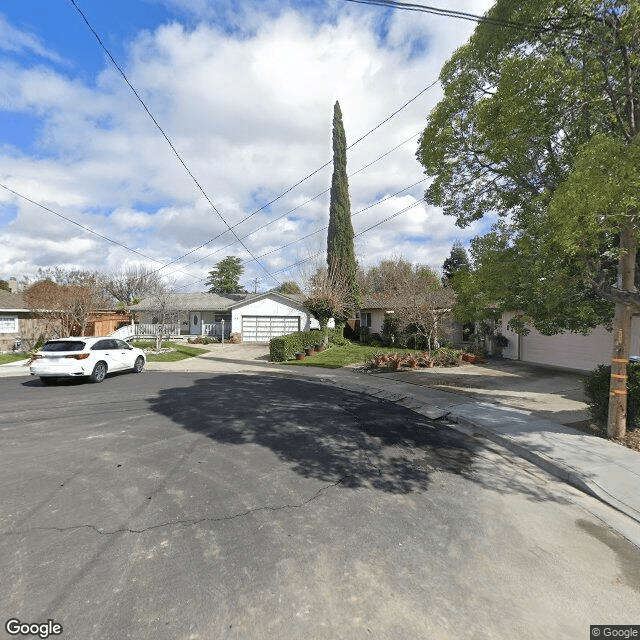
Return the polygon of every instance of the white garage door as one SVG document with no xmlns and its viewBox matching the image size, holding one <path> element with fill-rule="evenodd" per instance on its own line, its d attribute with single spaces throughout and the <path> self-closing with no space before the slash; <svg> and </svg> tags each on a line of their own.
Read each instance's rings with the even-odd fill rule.
<svg viewBox="0 0 640 640">
<path fill-rule="evenodd" d="M 300 330 L 300 316 L 242 316 L 242 338 L 244 342 L 267 342 L 272 338 L 296 332 Z"/>
<path fill-rule="evenodd" d="M 551 336 L 542 335 L 533 328 L 528 335 L 521 337 L 521 357 L 523 361 L 583 370 L 587 371 L 593 369 L 599 364 L 609 362 L 613 345 L 611 333 L 607 332 L 604 328 L 598 327 L 588 336 L 568 332 Z"/>
</svg>

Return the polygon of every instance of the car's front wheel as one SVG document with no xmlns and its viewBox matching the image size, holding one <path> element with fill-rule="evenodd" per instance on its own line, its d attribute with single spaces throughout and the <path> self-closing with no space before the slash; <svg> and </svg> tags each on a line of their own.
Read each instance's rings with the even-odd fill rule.
<svg viewBox="0 0 640 640">
<path fill-rule="evenodd" d="M 145 361 L 143 356 L 138 356 L 135 361 L 134 365 L 133 370 L 136 373 L 141 373 L 144 367 Z"/>
<path fill-rule="evenodd" d="M 98 362 L 95 366 L 92 373 L 90 377 L 91 382 L 95 383 L 99 383 L 103 381 L 107 373 L 107 369 L 106 364 L 102 362 Z"/>
</svg>

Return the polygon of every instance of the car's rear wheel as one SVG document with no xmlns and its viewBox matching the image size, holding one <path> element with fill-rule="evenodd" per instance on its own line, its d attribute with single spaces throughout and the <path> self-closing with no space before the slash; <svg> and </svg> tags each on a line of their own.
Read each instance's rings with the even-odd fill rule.
<svg viewBox="0 0 640 640">
<path fill-rule="evenodd" d="M 51 377 L 41 377 L 40 379 L 43 385 L 46 386 L 50 386 L 56 383 L 57 382 L 57 378 Z"/>
<path fill-rule="evenodd" d="M 135 373 L 141 373 L 144 367 L 145 361 L 143 356 L 138 356 L 135 361 L 134 367 L 133 369 Z"/>
<path fill-rule="evenodd" d="M 95 366 L 92 373 L 90 377 L 91 382 L 95 383 L 99 383 L 103 381 L 106 376 L 107 370 L 106 364 L 102 362 L 98 362 Z"/>
</svg>

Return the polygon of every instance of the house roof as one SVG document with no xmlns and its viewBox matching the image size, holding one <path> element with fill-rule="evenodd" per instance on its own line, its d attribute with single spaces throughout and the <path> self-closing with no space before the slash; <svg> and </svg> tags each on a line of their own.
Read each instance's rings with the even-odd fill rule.
<svg viewBox="0 0 640 640">
<path fill-rule="evenodd" d="M 382 298 L 370 295 L 363 298 L 360 306 L 360 310 L 382 310 L 387 311 L 399 307 L 405 306 L 402 298 L 380 300 Z M 455 302 L 455 293 L 450 289 L 442 289 L 441 291 L 446 295 L 438 301 L 436 308 L 449 310 Z"/>
<path fill-rule="evenodd" d="M 13 293 L 4 290 L 0 290 L 0 312 L 6 312 L 10 311 L 15 312 L 28 312 L 29 310 L 26 304 L 22 293 Z"/>
<path fill-rule="evenodd" d="M 301 306 L 301 296 L 285 295 L 271 291 L 261 293 L 228 294 L 224 296 L 212 293 L 173 293 L 175 305 L 184 311 L 225 311 L 242 306 L 267 297 L 278 297 L 297 306 Z M 134 311 L 144 311 L 153 310 L 155 306 L 152 297 L 148 297 L 130 308 Z"/>
<path fill-rule="evenodd" d="M 256 294 L 229 294 L 225 296 L 211 293 L 174 293 L 173 298 L 177 306 L 183 310 L 216 311 L 221 311 L 230 309 L 236 303 L 244 300 L 249 296 L 256 297 Z M 136 305 L 132 305 L 131 310 L 138 311 L 153 310 L 155 306 L 153 297 L 147 297 L 142 300 Z"/>
<path fill-rule="evenodd" d="M 252 296 L 231 305 L 231 308 L 238 308 L 251 303 L 269 297 L 274 298 L 281 298 L 285 304 L 290 304 L 300 308 L 305 296 L 297 294 L 283 294 L 272 290 L 258 294 L 250 294 Z"/>
</svg>

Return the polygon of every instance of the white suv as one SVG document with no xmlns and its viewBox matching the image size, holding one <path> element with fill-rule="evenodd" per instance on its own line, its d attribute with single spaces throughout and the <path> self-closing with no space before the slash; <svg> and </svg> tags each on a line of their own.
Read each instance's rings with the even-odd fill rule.
<svg viewBox="0 0 640 640">
<path fill-rule="evenodd" d="M 58 378 L 67 377 L 88 377 L 92 382 L 100 383 L 109 372 L 128 370 L 139 373 L 143 370 L 146 360 L 144 352 L 119 339 L 104 337 L 70 337 L 47 341 L 42 349 L 34 355 L 30 369 L 31 375 L 39 376 L 45 386 L 52 383 Z"/>
</svg>

